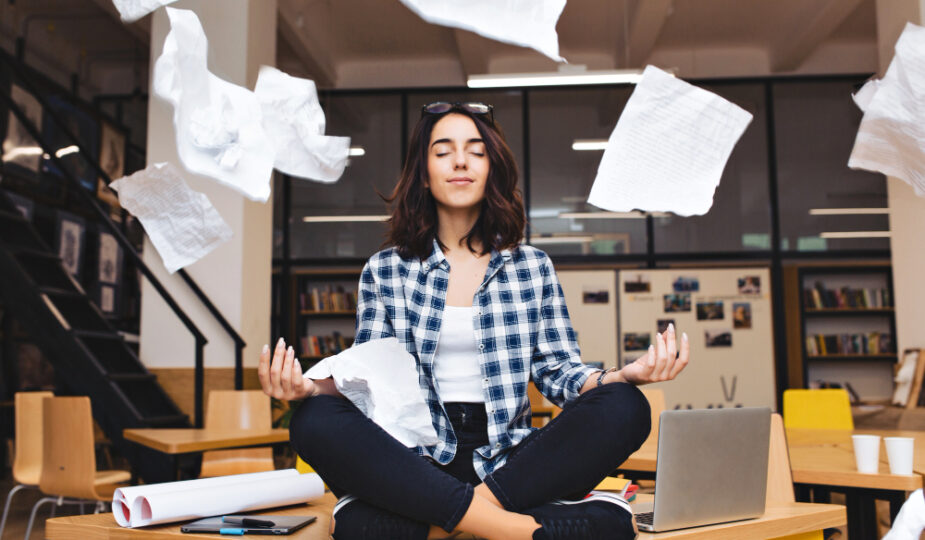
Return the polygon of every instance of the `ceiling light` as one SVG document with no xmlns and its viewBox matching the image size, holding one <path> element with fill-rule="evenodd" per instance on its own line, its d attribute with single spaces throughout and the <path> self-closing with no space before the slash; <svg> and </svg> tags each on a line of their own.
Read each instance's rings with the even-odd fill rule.
<svg viewBox="0 0 925 540">
<path fill-rule="evenodd" d="M 468 77 L 467 84 L 469 88 L 487 88 L 537 86 L 575 85 L 628 84 L 636 84 L 642 79 L 642 70 L 566 70 L 558 72 L 531 73 L 493 74 L 472 75 Z"/>
<path fill-rule="evenodd" d="M 305 223 L 324 223 L 347 222 L 380 222 L 385 221 L 392 216 L 386 215 L 366 215 L 338 216 L 335 215 L 331 216 L 306 216 L 301 219 Z"/>
<path fill-rule="evenodd" d="M 532 237 L 530 240 L 530 244 L 534 245 L 553 244 L 562 244 L 587 243 L 594 240 L 594 236 L 560 236 L 556 237 Z"/>
<path fill-rule="evenodd" d="M 22 146 L 18 147 L 12 148 L 3 153 L 2 160 L 5 161 L 12 161 L 22 157 L 38 156 L 44 154 L 41 148 L 37 146 Z"/>
<path fill-rule="evenodd" d="M 809 215 L 863 215 L 886 214 L 890 213 L 890 208 L 826 208 L 824 209 L 809 209 Z"/>
<path fill-rule="evenodd" d="M 350 146 L 348 155 L 352 157 L 357 157 L 365 155 L 365 148 L 361 146 Z"/>
<path fill-rule="evenodd" d="M 572 144 L 572 150 L 579 151 L 598 151 L 606 149 L 608 141 L 607 139 L 575 139 Z"/>
<path fill-rule="evenodd" d="M 892 235 L 890 231 L 847 231 L 845 232 L 823 232 L 818 235 L 822 238 L 833 239 L 869 238 L 888 238 Z"/>
<path fill-rule="evenodd" d="M 569 213 L 565 212 L 558 214 L 559 219 L 643 219 L 650 215 L 654 217 L 669 217 L 670 213 L 660 212 L 650 212 L 632 211 L 630 212 L 573 212 Z"/>
<path fill-rule="evenodd" d="M 56 157 L 60 158 L 64 156 L 79 152 L 79 147 L 75 145 L 70 146 L 61 148 L 55 152 Z"/>
</svg>

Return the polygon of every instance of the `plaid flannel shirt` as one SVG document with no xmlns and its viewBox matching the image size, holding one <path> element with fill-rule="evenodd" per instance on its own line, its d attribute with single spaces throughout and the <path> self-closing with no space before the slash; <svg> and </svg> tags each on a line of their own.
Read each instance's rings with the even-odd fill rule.
<svg viewBox="0 0 925 540">
<path fill-rule="evenodd" d="M 545 252 L 522 244 L 515 249 L 492 252 L 486 275 L 473 299 L 475 336 L 479 351 L 479 358 L 488 424 L 488 445 L 478 448 L 473 457 L 475 471 L 481 478 L 503 465 L 510 450 L 532 432 L 531 412 L 527 389 L 531 377 L 542 394 L 560 406 L 577 397 L 586 379 L 598 370 L 582 363 L 575 333 L 571 326 L 562 290 L 550 261 Z M 360 277 L 355 344 L 396 336 L 416 358 L 420 385 L 425 393 L 439 441 L 436 445 L 415 449 L 422 455 L 431 457 L 440 464 L 450 463 L 457 450 L 457 440 L 436 388 L 433 363 L 445 305 L 450 266 L 435 240 L 432 253 L 426 260 L 401 258 L 395 247 L 373 254 L 364 268 Z"/>
</svg>

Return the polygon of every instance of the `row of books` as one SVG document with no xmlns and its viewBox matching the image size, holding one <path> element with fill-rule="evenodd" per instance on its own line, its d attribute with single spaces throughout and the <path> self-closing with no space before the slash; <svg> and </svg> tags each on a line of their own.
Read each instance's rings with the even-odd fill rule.
<svg viewBox="0 0 925 540">
<path fill-rule="evenodd" d="M 816 282 L 813 288 L 804 290 L 804 296 L 807 308 L 812 309 L 831 308 L 854 309 L 892 307 L 892 301 L 889 290 L 885 288 L 855 288 L 843 287 L 839 289 L 826 289 L 821 282 Z"/>
<path fill-rule="evenodd" d="M 820 334 L 806 336 L 806 353 L 813 356 L 819 355 L 878 354 L 886 354 L 894 352 L 891 333 L 870 332 L 865 334 L 861 333 L 849 334 L 826 335 Z"/>
<path fill-rule="evenodd" d="M 344 287 L 340 286 L 333 287 L 329 285 L 322 288 L 316 287 L 311 287 L 311 290 L 300 292 L 300 309 L 303 311 L 351 311 L 356 309 L 357 305 L 357 291 L 345 291 Z"/>
<path fill-rule="evenodd" d="M 303 355 L 318 356 L 325 356 L 339 353 L 348 348 L 352 345 L 354 338 L 350 336 L 343 336 L 338 332 L 334 332 L 329 335 L 308 335 L 301 338 L 301 350 Z"/>
</svg>

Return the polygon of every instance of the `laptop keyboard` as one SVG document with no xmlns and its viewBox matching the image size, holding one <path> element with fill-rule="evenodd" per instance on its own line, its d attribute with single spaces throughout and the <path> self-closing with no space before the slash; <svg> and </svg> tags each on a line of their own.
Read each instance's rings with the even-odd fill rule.
<svg viewBox="0 0 925 540">
<path fill-rule="evenodd" d="M 652 512 L 648 512 L 636 513 L 635 517 L 638 524 L 643 524 L 651 526 L 653 523 L 653 519 L 654 511 Z"/>
</svg>

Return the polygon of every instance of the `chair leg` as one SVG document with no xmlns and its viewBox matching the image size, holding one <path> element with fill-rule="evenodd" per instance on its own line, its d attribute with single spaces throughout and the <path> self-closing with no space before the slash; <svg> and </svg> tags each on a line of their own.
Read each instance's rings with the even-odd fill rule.
<svg viewBox="0 0 925 540">
<path fill-rule="evenodd" d="M 18 484 L 9 491 L 4 507 L 1 519 L 0 517 L 0 539 L 2 539 L 12 499 L 15 493 L 30 486 L 23 484 Z"/>
<path fill-rule="evenodd" d="M 24 540 L 29 540 L 31 534 L 38 508 L 44 503 L 49 502 L 55 502 L 59 499 L 55 497 L 44 497 L 37 502 L 33 507 L 28 524 L 24 538 Z"/>
</svg>

